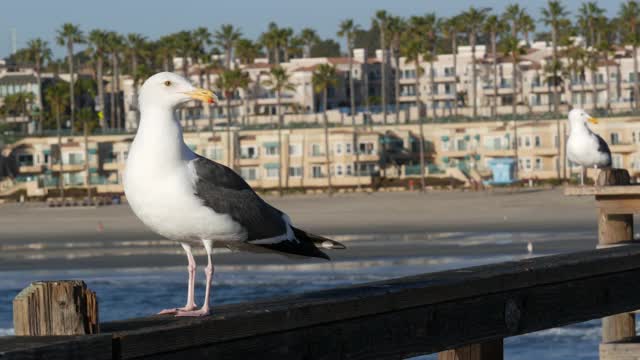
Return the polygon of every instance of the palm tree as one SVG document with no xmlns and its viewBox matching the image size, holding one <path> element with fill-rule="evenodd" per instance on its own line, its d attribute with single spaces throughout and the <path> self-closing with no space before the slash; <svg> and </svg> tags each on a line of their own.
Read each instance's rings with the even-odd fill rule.
<svg viewBox="0 0 640 360">
<path fill-rule="evenodd" d="M 611 97 L 610 62 L 611 62 L 610 58 L 614 53 L 615 49 L 613 45 L 615 21 L 608 21 L 606 17 L 602 16 L 599 21 L 600 25 L 598 27 L 600 30 L 600 34 L 598 42 L 596 44 L 596 48 L 602 55 L 605 63 L 606 101 L 606 110 L 611 112 Z"/>
<path fill-rule="evenodd" d="M 283 50 L 284 58 L 284 62 L 288 62 L 290 57 L 294 32 L 293 29 L 288 27 L 289 28 L 282 28 L 280 31 L 278 36 L 281 49 Z"/>
<path fill-rule="evenodd" d="M 238 69 L 228 70 L 223 71 L 216 80 L 215 87 L 219 89 L 223 94 L 226 102 L 227 124 L 227 166 L 234 168 L 235 157 L 231 157 L 232 150 L 231 145 L 230 127 L 232 122 L 231 102 L 236 92 L 242 85 L 242 78 L 246 75 L 240 70 Z"/>
<path fill-rule="evenodd" d="M 69 86 L 70 94 L 70 116 L 71 132 L 73 133 L 74 126 L 75 108 L 74 85 L 74 78 L 75 74 L 74 69 L 74 57 L 73 48 L 75 44 L 84 42 L 84 37 L 82 32 L 78 26 L 71 23 L 66 23 L 57 31 L 57 35 L 56 39 L 59 46 L 66 46 L 67 50 L 67 59 L 69 68 L 70 80 Z"/>
<path fill-rule="evenodd" d="M 273 22 L 269 23 L 267 31 L 261 34 L 260 37 L 259 42 L 266 48 L 268 56 L 272 55 L 276 65 L 280 65 L 280 53 L 282 49 L 282 30 Z"/>
<path fill-rule="evenodd" d="M 498 68 L 497 39 L 498 34 L 502 33 L 506 28 L 505 24 L 497 15 L 491 15 L 486 20 L 484 27 L 484 32 L 488 34 L 490 38 L 492 57 L 493 64 L 492 69 L 494 94 L 491 109 L 491 116 L 493 117 L 497 116 L 498 94 Z M 515 95 L 515 87 L 514 89 L 514 97 Z"/>
<path fill-rule="evenodd" d="M 167 72 L 171 70 L 172 66 L 171 59 L 175 56 L 177 47 L 175 35 L 173 34 L 162 36 L 159 40 L 155 42 L 156 55 L 161 59 L 163 71 Z"/>
<path fill-rule="evenodd" d="M 50 60 L 52 53 L 47 41 L 38 38 L 31 40 L 27 43 L 28 52 L 30 57 L 33 61 L 37 84 L 37 105 L 39 113 L 38 120 L 38 132 L 42 131 L 43 125 L 43 96 L 42 89 L 41 72 L 44 62 Z"/>
<path fill-rule="evenodd" d="M 490 10 L 489 8 L 476 8 L 472 6 L 469 9 L 461 14 L 461 20 L 464 24 L 471 48 L 472 58 L 472 95 L 473 117 L 477 117 L 477 73 L 476 64 L 477 60 L 475 55 L 476 49 L 477 38 L 485 21 L 487 14 Z"/>
<path fill-rule="evenodd" d="M 303 46 L 303 57 L 308 59 L 311 55 L 311 50 L 315 44 L 317 44 L 320 40 L 320 39 L 315 30 L 310 28 L 303 28 L 300 33 L 299 38 L 302 42 Z"/>
<path fill-rule="evenodd" d="M 353 19 L 347 19 L 342 21 L 340 25 L 340 29 L 337 34 L 339 37 L 344 37 L 347 47 L 349 62 L 349 87 L 352 125 L 355 132 L 355 115 L 356 111 L 355 102 L 355 91 L 353 75 L 353 52 L 355 37 L 355 32 L 359 30 L 359 26 L 354 23 Z"/>
<path fill-rule="evenodd" d="M 382 52 L 381 77 L 381 95 L 383 118 L 383 123 L 386 125 L 387 121 L 387 69 L 388 63 L 386 47 L 386 30 L 390 15 L 384 10 L 377 11 L 373 20 L 374 25 L 378 27 L 380 35 L 380 48 Z"/>
<path fill-rule="evenodd" d="M 559 30 L 564 19 L 568 13 L 567 12 L 561 2 L 557 0 L 548 0 L 547 7 L 542 9 L 543 23 L 551 28 L 552 48 L 552 60 L 554 63 L 558 63 L 558 51 L 557 51 L 559 39 Z M 558 113 L 559 109 L 558 83 L 557 82 L 558 74 L 555 72 L 557 67 L 553 67 L 554 71 L 553 77 L 554 83 L 552 84 L 553 104 L 553 109 L 554 113 Z"/>
<path fill-rule="evenodd" d="M 352 67 L 353 69 L 353 51 L 355 39 L 355 33 L 360 30 L 359 26 L 354 23 L 353 19 L 345 19 L 340 25 L 340 29 L 337 35 L 344 38 L 347 45 L 348 56 L 349 60 L 349 90 L 350 96 L 351 114 L 353 133 L 353 139 L 356 157 L 356 160 L 354 166 L 356 170 L 356 174 L 359 167 L 358 133 L 357 132 L 355 118 L 356 109 L 355 102 L 355 90 Z M 360 188 L 360 177 L 356 175 L 357 183 L 358 188 Z"/>
<path fill-rule="evenodd" d="M 93 58 L 95 58 L 96 64 L 96 81 L 98 94 L 96 104 L 97 111 L 104 113 L 105 100 L 104 91 L 103 73 L 105 56 L 108 50 L 108 33 L 103 30 L 95 29 L 90 32 L 87 39 L 88 46 L 88 50 Z M 100 119 L 100 125 L 102 129 L 106 129 L 106 123 L 104 120 L 104 115 Z"/>
<path fill-rule="evenodd" d="M 523 34 L 526 45 L 530 45 L 530 34 L 534 32 L 535 30 L 535 22 L 533 18 L 528 14 L 524 11 L 521 15 L 519 23 L 520 27 L 520 30 Z"/>
<path fill-rule="evenodd" d="M 403 19 L 397 16 L 393 16 L 388 19 L 386 31 L 388 39 L 390 53 L 392 58 L 394 59 L 394 84 L 395 104 L 394 108 L 395 112 L 395 123 L 398 124 L 400 116 L 400 104 L 399 100 L 400 86 L 400 68 L 399 64 L 400 54 L 400 39 L 406 27 Z"/>
<path fill-rule="evenodd" d="M 512 111 L 512 115 L 514 123 L 514 145 L 515 161 L 516 165 L 515 170 L 515 179 L 518 180 L 519 161 L 518 150 L 519 146 L 517 128 L 518 130 L 517 121 L 517 69 L 519 60 L 522 55 L 526 54 L 526 49 L 519 45 L 519 40 L 515 37 L 509 36 L 502 40 L 501 48 L 503 54 L 511 58 L 512 66 L 512 86 L 513 90 Z"/>
<path fill-rule="evenodd" d="M 455 97 L 453 106 L 455 115 L 458 116 L 458 96 L 457 85 L 458 81 L 457 76 L 457 43 L 459 34 L 463 29 L 463 24 L 460 16 L 454 16 L 442 22 L 443 33 L 444 37 L 449 39 L 451 42 L 451 49 L 453 60 L 453 74 L 455 81 L 452 83 L 453 87 L 453 92 Z"/>
<path fill-rule="evenodd" d="M 255 60 L 260 54 L 260 50 L 259 45 L 248 39 L 238 39 L 235 46 L 235 56 L 242 64 L 247 65 L 253 64 Z"/>
<path fill-rule="evenodd" d="M 64 111 L 65 107 L 69 104 L 69 89 L 61 82 L 57 82 L 57 83 L 47 88 L 45 96 L 47 103 L 49 103 L 55 115 L 57 132 L 59 164 L 60 168 L 59 170 L 58 185 L 59 193 L 61 198 L 64 198 L 63 164 L 61 130 L 61 115 Z"/>
<path fill-rule="evenodd" d="M 208 46 L 212 44 L 211 34 L 206 27 L 201 26 L 192 31 L 192 39 L 194 47 L 194 56 L 198 65 L 198 83 L 200 87 L 204 87 L 204 76 L 206 72 L 206 64 L 211 62 L 211 58 Z M 202 101 L 201 106 L 204 113 L 211 113 L 211 104 Z M 192 118 L 192 126 L 198 130 L 195 117 Z"/>
<path fill-rule="evenodd" d="M 337 86 L 337 77 L 335 68 L 328 64 L 320 64 L 313 73 L 312 80 L 315 92 L 322 94 L 323 102 L 323 117 L 324 131 L 325 153 L 327 166 L 328 186 L 328 193 L 330 197 L 333 193 L 331 177 L 331 164 L 330 157 L 329 136 L 328 127 L 327 108 L 328 88 Z"/>
<path fill-rule="evenodd" d="M 278 121 L 277 127 L 278 137 L 278 192 L 281 197 L 283 193 L 282 188 L 282 181 L 281 177 L 282 171 L 282 141 L 281 132 L 283 124 L 283 114 L 281 100 L 283 91 L 294 91 L 295 89 L 294 85 L 290 82 L 290 76 L 284 68 L 278 65 L 272 68 L 270 72 L 270 78 L 263 81 L 262 84 L 272 89 L 276 93 Z M 288 177 L 288 169 L 285 170 Z"/>
<path fill-rule="evenodd" d="M 135 112 L 136 128 L 140 120 L 140 112 L 138 106 L 138 85 L 141 79 L 141 77 L 139 73 L 138 64 L 139 57 L 143 54 L 146 46 L 146 37 L 140 34 L 134 33 L 128 33 L 126 40 L 126 50 L 130 58 L 131 64 L 131 74 L 133 82 L 132 91 L 133 89 L 133 100 Z"/>
<path fill-rule="evenodd" d="M 633 67 L 634 74 L 633 93 L 633 109 L 637 111 L 639 109 L 640 85 L 640 80 L 638 74 L 638 62 L 637 51 L 640 40 L 638 29 L 640 22 L 640 6 L 636 0 L 629 0 L 621 5 L 619 12 L 620 32 L 624 42 L 632 47 Z"/>
<path fill-rule="evenodd" d="M 122 35 L 112 31 L 107 34 L 107 44 L 109 51 L 111 54 L 112 76 L 110 99 L 110 122 L 112 127 L 125 129 L 124 121 L 121 121 L 121 109 L 119 109 L 119 93 L 120 89 L 119 82 L 119 57 L 122 50 L 124 41 Z"/>
<path fill-rule="evenodd" d="M 241 38 L 242 34 L 239 29 L 230 24 L 223 24 L 214 34 L 214 41 L 215 45 L 223 49 L 225 53 L 225 65 L 227 69 L 230 69 L 232 57 L 232 52 L 235 46 L 237 41 Z"/>
<path fill-rule="evenodd" d="M 587 40 L 587 46 L 593 47 L 597 44 L 596 33 L 596 26 L 599 20 L 604 14 L 604 9 L 600 8 L 595 1 L 590 1 L 588 2 L 584 2 L 579 9 L 578 21 L 577 24 L 586 40 Z"/>
<path fill-rule="evenodd" d="M 409 30 L 404 36 L 401 50 L 406 62 L 409 63 L 413 62 L 415 69 L 415 100 L 418 114 L 420 143 L 419 156 L 420 156 L 421 192 L 425 192 L 426 182 L 425 176 L 424 135 L 422 109 L 423 108 L 420 93 L 420 78 L 424 71 L 420 65 L 421 56 L 426 52 L 427 45 L 424 40 L 424 30 L 422 24 L 422 17 L 412 16 L 409 22 Z"/>
</svg>

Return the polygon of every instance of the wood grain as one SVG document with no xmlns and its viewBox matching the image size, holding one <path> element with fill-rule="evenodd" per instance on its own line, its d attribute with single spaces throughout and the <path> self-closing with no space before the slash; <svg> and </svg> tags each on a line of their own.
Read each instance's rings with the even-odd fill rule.
<svg viewBox="0 0 640 360">
<path fill-rule="evenodd" d="M 13 300 L 13 315 L 15 334 L 21 336 L 78 335 L 94 334 L 99 332 L 98 319 L 98 306 L 95 293 L 87 288 L 83 281 L 70 280 L 66 281 L 57 281 L 35 282 L 20 292 Z"/>
</svg>

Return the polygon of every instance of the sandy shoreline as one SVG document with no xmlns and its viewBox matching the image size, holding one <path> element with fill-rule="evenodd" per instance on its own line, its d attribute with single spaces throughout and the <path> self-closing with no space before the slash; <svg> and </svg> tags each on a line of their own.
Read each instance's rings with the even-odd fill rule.
<svg viewBox="0 0 640 360">
<path fill-rule="evenodd" d="M 593 246 L 597 228 L 595 204 L 591 197 L 565 197 L 560 189 L 548 190 L 477 192 L 394 193 L 354 194 L 339 195 L 329 198 L 325 196 L 313 196 L 269 197 L 265 199 L 289 214 L 298 226 L 325 235 L 342 236 L 348 243 L 350 239 L 347 235 L 356 235 L 349 250 L 335 255 L 335 259 L 358 259 L 385 256 L 410 256 L 420 250 L 425 242 L 407 243 L 398 234 L 419 234 L 423 236 L 445 233 L 506 233 L 521 237 L 524 242 L 528 233 L 572 233 L 572 239 L 579 233 L 589 241 L 562 240 L 562 235 L 552 247 L 568 250 L 588 249 Z M 126 205 L 95 208 L 47 208 L 41 204 L 11 205 L 0 206 L 0 270 L 47 269 L 98 267 L 152 266 L 181 265 L 184 261 L 180 248 L 147 230 Z M 216 259 L 223 263 L 261 263 L 278 262 L 279 258 L 267 255 L 221 254 Z M 444 242 L 441 247 L 429 244 L 429 254 L 446 254 L 461 251 Z M 359 242 L 357 238 L 368 238 L 373 234 L 393 245 L 382 248 L 373 242 Z M 465 255 L 480 254 L 492 250 L 490 246 L 464 250 Z M 97 231 L 100 223 L 105 229 L 101 232 Z"/>
</svg>

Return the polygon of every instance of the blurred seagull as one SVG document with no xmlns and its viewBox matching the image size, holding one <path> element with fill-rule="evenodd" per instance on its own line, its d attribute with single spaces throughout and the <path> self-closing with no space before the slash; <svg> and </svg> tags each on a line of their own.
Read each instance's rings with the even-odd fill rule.
<svg viewBox="0 0 640 360">
<path fill-rule="evenodd" d="M 125 194 L 134 213 L 150 228 L 161 235 L 180 243 L 188 256 L 188 287 L 186 307 L 162 310 L 161 314 L 173 313 L 179 316 L 202 316 L 210 314 L 210 296 L 214 269 L 212 261 L 212 249 L 218 247 L 259 252 L 275 252 L 283 254 L 330 259 L 321 249 L 345 249 L 343 245 L 332 240 L 308 233 L 293 226 L 289 217 L 260 198 L 243 179 L 228 167 L 209 160 L 192 152 L 184 142 L 181 126 L 175 116 L 175 108 L 193 99 L 215 104 L 217 98 L 211 91 L 193 87 L 189 81 L 173 73 L 161 72 L 148 78 L 140 89 L 139 101 L 141 118 L 138 130 L 129 152 L 124 179 Z M 192 253 L 192 245 L 204 245 L 207 255 L 205 300 L 202 307 L 198 310 L 194 298 L 196 264 Z"/>
<path fill-rule="evenodd" d="M 612 162 L 610 150 L 606 142 L 599 136 L 590 130 L 586 122 L 590 122 L 597 125 L 598 120 L 590 116 L 583 109 L 574 109 L 570 111 L 568 118 L 570 126 L 570 134 L 567 143 L 567 155 L 569 160 L 582 166 L 581 173 L 581 185 L 584 185 L 584 173 L 586 168 L 592 167 L 598 169 L 606 168 L 610 167 Z"/>
</svg>

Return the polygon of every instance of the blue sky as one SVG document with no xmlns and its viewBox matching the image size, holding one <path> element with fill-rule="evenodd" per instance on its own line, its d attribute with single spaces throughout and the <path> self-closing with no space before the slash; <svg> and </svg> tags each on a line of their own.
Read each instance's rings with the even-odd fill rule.
<svg viewBox="0 0 640 360">
<path fill-rule="evenodd" d="M 98 1 L 84 0 L 4 0 L 0 14 L 0 57 L 8 56 L 11 48 L 10 29 L 16 28 L 18 48 L 22 47 L 29 39 L 40 36 L 52 44 L 55 56 L 62 56 L 63 50 L 55 44 L 55 30 L 64 22 L 75 22 L 85 31 L 95 28 L 114 30 L 122 33 L 139 32 L 153 39 L 163 34 L 203 26 L 213 29 L 224 23 L 231 23 L 240 27 L 246 36 L 254 38 L 265 29 L 268 22 L 274 21 L 283 26 L 291 26 L 296 30 L 308 26 L 316 28 L 322 37 L 335 37 L 336 28 L 341 20 L 350 17 L 363 26 L 368 26 L 372 15 L 378 9 L 385 9 L 396 15 L 408 16 L 434 11 L 440 16 L 451 16 L 469 7 L 469 1 L 453 0 L 312 0 L 210 0 L 206 1 L 188 0 L 105 0 Z M 488 6 L 499 12 L 515 0 L 493 0 L 480 2 L 473 1 L 474 6 Z M 525 6 L 536 19 L 546 0 L 530 0 L 518 3 Z M 600 6 L 606 8 L 611 16 L 615 14 L 623 0 L 599 0 Z M 564 0 L 568 9 L 575 11 L 583 1 L 573 0 Z"/>
</svg>

